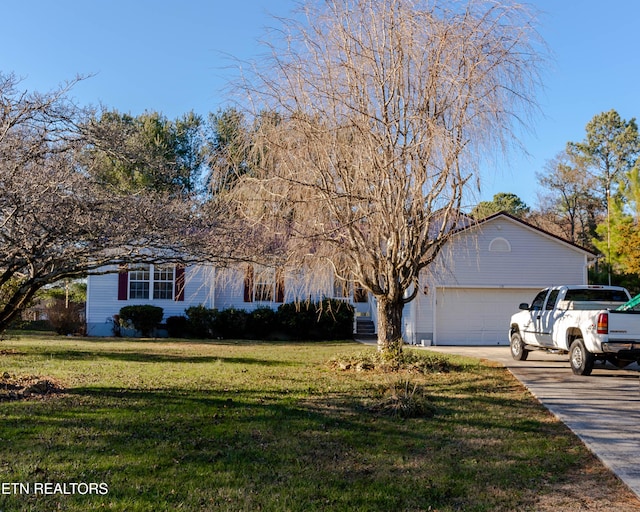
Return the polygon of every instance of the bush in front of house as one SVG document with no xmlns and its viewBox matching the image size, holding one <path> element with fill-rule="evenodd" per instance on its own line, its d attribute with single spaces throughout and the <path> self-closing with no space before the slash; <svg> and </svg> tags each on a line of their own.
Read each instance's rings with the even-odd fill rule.
<svg viewBox="0 0 640 512">
<path fill-rule="evenodd" d="M 317 326 L 317 317 L 310 303 L 287 303 L 279 306 L 277 312 L 279 321 L 282 328 L 283 332 L 294 339 L 317 339 L 317 336 L 314 336 Z"/>
<path fill-rule="evenodd" d="M 332 299 L 326 299 L 319 302 L 289 303 L 281 305 L 278 310 L 279 320 L 285 332 L 295 339 L 302 339 L 329 340 L 350 338 L 353 334 L 353 326 L 354 310 L 353 306 L 343 301 Z"/>
<path fill-rule="evenodd" d="M 277 312 L 270 308 L 266 307 L 259 307 L 248 314 L 246 322 L 246 336 L 251 339 L 268 339 L 272 338 L 280 331 L 279 326 L 279 320 L 277 317 Z"/>
<path fill-rule="evenodd" d="M 149 337 L 162 321 L 163 315 L 163 308 L 157 306 L 147 305 L 133 305 L 131 306 L 126 306 L 120 309 L 119 318 L 120 324 L 124 327 L 132 327 L 141 333 L 142 337 Z"/>
<path fill-rule="evenodd" d="M 276 310 L 265 307 L 260 307 L 250 312 L 241 309 L 231 308 L 223 310 L 208 309 L 202 305 L 186 309 L 186 332 L 190 336 L 203 339 L 222 338 L 236 338 L 286 340 L 296 339 L 329 340 L 352 338 L 353 331 L 354 308 L 349 304 L 339 300 L 327 299 L 319 302 L 287 303 L 282 305 Z M 169 320 L 167 326 L 169 330 Z"/>
<path fill-rule="evenodd" d="M 187 334 L 195 338 L 210 339 L 218 337 L 217 327 L 218 309 L 209 309 L 202 305 L 198 306 L 189 307 L 185 310 L 187 326 Z"/>
<path fill-rule="evenodd" d="M 214 325 L 214 331 L 218 333 L 219 337 L 227 339 L 236 338 L 246 338 L 246 330 L 249 314 L 245 310 L 233 308 L 228 308 L 218 312 Z"/>
<path fill-rule="evenodd" d="M 318 321 L 320 334 L 323 339 L 333 340 L 350 338 L 353 336 L 354 318 L 355 311 L 353 305 L 334 299 L 327 299 L 315 306 L 320 308 Z"/>
<path fill-rule="evenodd" d="M 174 338 L 185 338 L 190 336 L 188 318 L 185 316 L 179 315 L 181 316 L 171 316 L 167 318 L 166 322 L 166 326 L 167 332 L 169 337 Z"/>
</svg>

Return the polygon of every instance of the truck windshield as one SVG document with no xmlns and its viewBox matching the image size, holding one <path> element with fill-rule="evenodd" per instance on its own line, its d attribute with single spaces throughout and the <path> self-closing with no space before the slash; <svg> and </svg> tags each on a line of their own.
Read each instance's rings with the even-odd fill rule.
<svg viewBox="0 0 640 512">
<path fill-rule="evenodd" d="M 566 293 L 564 300 L 571 301 L 590 301 L 613 302 L 627 302 L 629 299 L 624 291 L 620 290 L 598 289 L 569 289 Z"/>
</svg>

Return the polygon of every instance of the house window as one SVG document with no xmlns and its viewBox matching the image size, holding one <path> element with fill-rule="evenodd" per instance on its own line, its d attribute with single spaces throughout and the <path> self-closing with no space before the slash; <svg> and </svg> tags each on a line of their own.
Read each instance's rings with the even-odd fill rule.
<svg viewBox="0 0 640 512">
<path fill-rule="evenodd" d="M 169 300 L 173 299 L 173 293 L 175 288 L 174 273 L 174 267 L 172 266 L 167 267 L 155 266 L 154 268 L 153 291 L 153 299 L 165 299 Z"/>
<path fill-rule="evenodd" d="M 144 264 L 139 266 L 138 266 L 133 270 L 129 271 L 129 299 L 149 299 L 151 269 L 149 264 Z"/>
<path fill-rule="evenodd" d="M 264 267 L 254 267 L 250 265 L 247 267 L 244 284 L 244 302 L 284 302 L 284 275 L 282 270 Z"/>
<path fill-rule="evenodd" d="M 269 302 L 273 301 L 275 285 L 275 273 L 271 270 L 262 270 L 256 274 L 254 292 L 254 300 L 258 302 Z"/>
<path fill-rule="evenodd" d="M 129 299 L 143 299 L 172 300 L 174 297 L 175 281 L 175 272 L 173 266 L 159 266 L 146 264 L 142 264 L 129 271 Z"/>
<path fill-rule="evenodd" d="M 244 302 L 284 302 L 284 271 L 280 268 L 277 269 L 265 267 L 260 267 L 254 268 L 253 265 L 249 265 L 246 270 L 244 280 Z"/>
</svg>

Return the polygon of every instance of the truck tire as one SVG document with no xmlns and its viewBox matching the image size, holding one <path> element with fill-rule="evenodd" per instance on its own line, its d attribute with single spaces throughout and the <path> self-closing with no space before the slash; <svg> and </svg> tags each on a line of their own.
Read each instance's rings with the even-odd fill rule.
<svg viewBox="0 0 640 512">
<path fill-rule="evenodd" d="M 520 335 L 517 331 L 512 333 L 510 340 L 510 346 L 511 354 L 514 360 L 523 361 L 527 359 L 529 351 L 525 349 L 525 346 Z"/>
<path fill-rule="evenodd" d="M 586 348 L 582 338 L 576 338 L 572 343 L 569 352 L 569 357 L 571 368 L 574 374 L 578 375 L 587 376 L 591 374 L 594 363 L 594 356 Z"/>
</svg>

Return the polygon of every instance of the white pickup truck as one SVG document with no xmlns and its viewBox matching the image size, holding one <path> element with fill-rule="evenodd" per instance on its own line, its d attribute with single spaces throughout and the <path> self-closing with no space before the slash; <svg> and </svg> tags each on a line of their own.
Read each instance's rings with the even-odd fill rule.
<svg viewBox="0 0 640 512">
<path fill-rule="evenodd" d="M 539 292 L 531 304 L 520 304 L 520 311 L 511 317 L 509 333 L 512 358 L 525 361 L 530 350 L 545 350 L 568 354 L 573 374 L 589 376 L 596 361 L 608 361 L 621 368 L 633 362 L 640 362 L 640 311 L 635 310 L 634 303 L 640 301 L 632 300 L 626 288 L 611 286 L 577 285 L 550 287 Z"/>
</svg>

